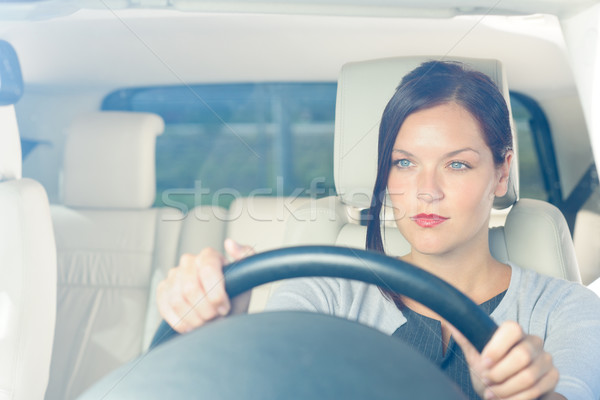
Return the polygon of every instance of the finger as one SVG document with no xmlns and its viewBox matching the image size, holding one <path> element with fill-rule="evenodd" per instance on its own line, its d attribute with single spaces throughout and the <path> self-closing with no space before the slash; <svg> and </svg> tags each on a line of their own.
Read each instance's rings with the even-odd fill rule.
<svg viewBox="0 0 600 400">
<path fill-rule="evenodd" d="M 218 317 L 217 304 L 214 304 L 209 300 L 206 292 L 197 276 L 187 279 L 182 285 L 183 289 L 178 292 L 182 295 L 184 301 L 176 303 L 174 298 L 171 303 L 182 319 L 191 323 L 197 323 L 195 327 L 199 326 L 205 322 Z"/>
<path fill-rule="evenodd" d="M 183 333 L 183 327 L 179 325 L 180 319 L 177 315 L 172 308 L 167 305 L 159 305 L 159 312 L 161 316 L 168 324 L 172 329 L 179 333 Z"/>
<path fill-rule="evenodd" d="M 182 315 L 178 314 L 173 307 L 168 307 L 162 310 L 161 314 L 165 320 L 176 332 L 181 333 L 186 333 L 202 325 L 202 320 L 197 317 L 195 313 L 191 312 L 186 312 Z"/>
<path fill-rule="evenodd" d="M 176 331 L 180 333 L 178 326 L 179 318 L 167 301 L 165 293 L 167 289 L 167 281 L 161 281 L 157 287 L 157 304 L 159 313 L 164 320 Z"/>
<path fill-rule="evenodd" d="M 520 369 L 505 380 L 502 383 L 490 386 L 494 393 L 501 398 L 512 396 L 512 395 L 526 391 L 536 386 L 537 382 L 553 368 L 551 358 L 543 357 L 538 357 L 532 364 L 527 366 L 527 368 Z"/>
<path fill-rule="evenodd" d="M 504 357 L 489 370 L 487 377 L 493 382 L 503 382 L 541 359 L 545 361 L 548 361 L 544 355 L 548 353 L 543 353 L 543 343 L 542 339 L 536 336 L 528 335 L 522 340 L 510 349 L 507 355 Z M 540 375 L 534 378 L 539 379 Z M 550 357 L 550 366 L 552 361 Z"/>
<path fill-rule="evenodd" d="M 196 255 L 188 253 L 185 253 L 180 256 L 178 265 L 174 268 L 172 268 L 168 271 L 167 280 L 172 280 L 176 279 L 178 275 L 187 270 L 191 268 L 195 265 L 195 261 Z"/>
<path fill-rule="evenodd" d="M 519 324 L 513 321 L 507 321 L 502 323 L 483 350 L 481 354 L 483 366 L 490 367 L 494 365 L 508 354 L 513 347 L 522 340 L 525 336 L 522 329 Z"/>
<path fill-rule="evenodd" d="M 230 302 L 225 289 L 223 267 L 225 260 L 221 254 L 212 249 L 206 249 L 197 256 L 195 261 L 198 277 L 198 281 L 203 290 L 204 298 L 198 299 L 199 310 L 204 316 L 212 319 L 217 315 L 226 315 L 230 309 Z"/>
<path fill-rule="evenodd" d="M 230 302 L 225 289 L 224 277 L 221 264 L 208 263 L 201 259 L 197 259 L 199 279 L 204 289 L 205 298 L 199 299 L 198 303 L 205 313 L 211 311 L 223 316 L 229 312 L 230 308 Z M 215 315 L 207 315 L 205 316 L 214 318 Z"/>
<path fill-rule="evenodd" d="M 554 390 L 559 380 L 559 372 L 554 366 L 550 366 L 550 368 L 537 379 L 533 382 L 532 376 L 519 374 L 510 380 L 514 382 L 506 382 L 500 385 L 495 385 L 488 388 L 484 394 L 485 399 L 521 400 L 527 400 L 539 398 L 543 395 Z"/>
<path fill-rule="evenodd" d="M 161 315 L 170 326 L 176 331 L 180 333 L 185 333 L 202 324 L 202 322 L 195 313 L 190 305 L 183 297 L 181 291 L 174 290 L 171 287 L 168 293 L 161 295 L 162 300 L 159 303 L 159 311 Z"/>
<path fill-rule="evenodd" d="M 241 245 L 232 239 L 228 237 L 224 242 L 224 247 L 227 253 L 233 260 L 238 261 L 255 253 L 254 249 L 250 246 L 246 245 Z"/>
</svg>

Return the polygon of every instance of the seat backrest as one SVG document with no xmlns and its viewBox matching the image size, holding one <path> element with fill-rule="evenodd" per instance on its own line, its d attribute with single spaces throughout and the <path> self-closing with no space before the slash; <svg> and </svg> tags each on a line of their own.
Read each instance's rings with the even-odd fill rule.
<svg viewBox="0 0 600 400">
<path fill-rule="evenodd" d="M 582 282 L 587 285 L 598 279 L 600 284 L 600 186 L 598 186 L 577 214 L 573 235 L 576 253 L 582 277 Z"/>
<path fill-rule="evenodd" d="M 289 219 L 294 217 L 294 210 L 310 202 L 310 198 L 298 197 L 280 197 L 252 196 L 250 197 L 236 198 L 231 204 L 227 215 L 226 236 L 240 243 L 250 246 L 257 252 L 267 251 L 283 246 L 286 223 Z M 250 301 L 248 312 L 252 313 L 263 310 L 271 293 L 277 285 L 266 284 L 253 289 Z"/>
<path fill-rule="evenodd" d="M 21 151 L 17 121 L 14 106 L 6 103 L 4 93 L 0 94 L 0 136 L 0 398 L 4 400 L 43 400 L 48 381 L 55 323 L 56 295 L 56 254 L 48 201 L 45 190 L 37 181 L 21 178 Z M 16 56 L 9 44 L 0 40 L 0 60 L 2 73 L 8 68 L 18 68 Z M 0 92 L 13 83 L 0 74 Z M 12 57 L 6 58 L 6 51 L 11 53 Z"/>
<path fill-rule="evenodd" d="M 286 244 L 336 244 L 361 248 L 365 247 L 366 227 L 361 225 L 356 211 L 369 207 L 376 174 L 379 121 L 386 105 L 404 75 L 422 63 L 439 57 L 400 57 L 352 63 L 343 66 L 338 83 L 334 156 L 334 176 L 338 199 L 321 199 L 317 205 L 308 205 L 295 211 L 296 218 L 290 220 L 286 232 Z M 511 208 L 504 226 L 491 229 L 490 246 L 493 256 L 502 261 L 512 261 L 525 268 L 529 268 L 545 274 L 575 281 L 580 280 L 572 242 L 566 222 L 559 210 L 547 203 L 531 200 L 518 200 L 518 187 L 517 160 L 516 154 L 511 169 L 508 195 L 496 199 L 494 205 L 496 209 Z M 496 60 L 452 58 L 461 61 L 486 74 L 497 84 L 510 107 L 507 84 L 501 63 Z M 383 221 L 386 227 L 383 237 L 387 253 L 395 256 L 407 253 L 411 248 L 399 233 L 393 221 Z"/>
<path fill-rule="evenodd" d="M 69 399 L 74 398 L 103 375 L 140 354 L 142 349 L 148 303 L 148 292 L 156 265 L 175 265 L 182 218 L 172 218 L 176 210 L 151 208 L 155 197 L 155 140 L 165 127 L 162 119 L 155 114 L 123 112 L 97 112 L 80 116 L 73 121 L 69 129 L 64 154 L 63 187 L 63 204 L 51 206 L 56 238 L 58 258 L 58 289 L 57 322 L 48 399 Z"/>
<path fill-rule="evenodd" d="M 251 246 L 257 252 L 271 250 L 282 246 L 286 223 L 294 214 L 294 210 L 310 202 L 310 198 L 300 197 L 277 197 L 255 196 L 253 197 L 241 197 L 234 200 L 231 204 L 228 211 L 226 236 L 231 238 L 238 242 Z"/>
</svg>

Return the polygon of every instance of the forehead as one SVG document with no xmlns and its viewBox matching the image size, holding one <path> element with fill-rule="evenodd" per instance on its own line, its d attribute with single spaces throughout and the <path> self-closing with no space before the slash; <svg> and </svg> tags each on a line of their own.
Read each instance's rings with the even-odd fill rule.
<svg viewBox="0 0 600 400">
<path fill-rule="evenodd" d="M 476 147 L 487 146 L 481 126 L 477 119 L 464 107 L 456 103 L 446 103 L 412 113 L 406 118 L 399 131 L 395 141 L 395 148 L 399 145 L 410 145 L 417 146 L 425 144 L 429 147 L 459 147 L 465 145 Z"/>
</svg>

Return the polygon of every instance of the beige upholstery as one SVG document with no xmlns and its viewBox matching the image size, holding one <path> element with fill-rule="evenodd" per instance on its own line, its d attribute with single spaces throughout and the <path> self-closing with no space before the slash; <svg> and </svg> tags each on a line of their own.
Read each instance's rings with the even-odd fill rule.
<svg viewBox="0 0 600 400">
<path fill-rule="evenodd" d="M 594 291 L 599 297 L 600 295 L 600 278 L 598 278 L 595 280 L 587 286 L 590 290 Z"/>
<path fill-rule="evenodd" d="M 153 204 L 155 195 L 155 137 L 164 131 L 164 123 L 158 115 L 126 112 L 103 112 L 81 115 L 72 122 L 65 147 L 64 166 L 64 196 L 63 203 L 69 207 L 100 208 L 148 208 Z"/>
<path fill-rule="evenodd" d="M 597 187 L 595 191 L 586 202 L 577 215 L 574 231 L 574 239 L 575 249 L 582 277 L 582 282 L 587 285 L 592 282 L 600 276 L 600 187 Z M 600 286 L 600 279 L 598 283 Z"/>
<path fill-rule="evenodd" d="M 55 321 L 56 293 L 56 253 L 47 196 L 42 186 L 33 180 L 21 178 L 21 150 L 14 106 L 0 106 L 0 283 L 0 400 L 36 400 L 43 399 L 48 380 Z"/>
<path fill-rule="evenodd" d="M 369 204 L 376 173 L 378 122 L 386 103 L 404 75 L 423 62 L 434 59 L 430 57 L 403 57 L 346 64 L 343 68 L 338 83 L 338 96 L 336 106 L 336 125 L 334 159 L 336 188 L 339 194 L 338 198 L 321 199 L 316 205 L 306 205 L 295 212 L 296 216 L 305 217 L 291 220 L 286 231 L 286 244 L 334 244 L 365 248 L 366 227 L 357 224 L 356 220 L 350 217 L 353 208 L 366 208 Z M 515 203 L 509 213 L 504 227 L 493 228 L 490 233 L 490 245 L 493 256 L 503 261 L 511 260 L 522 266 L 545 274 L 575 281 L 580 280 L 573 246 L 567 225 L 560 211 L 550 204 L 532 200 L 523 200 L 516 202 L 518 184 L 516 168 L 512 168 L 511 175 L 512 186 L 507 196 L 495 202 L 495 208 L 507 207 Z M 499 85 L 508 100 L 508 89 L 500 63 L 495 60 L 459 59 L 475 68 L 486 73 Z M 409 246 L 393 225 L 385 229 L 384 244 L 389 255 L 401 255 L 409 251 Z"/>
<path fill-rule="evenodd" d="M 57 321 L 50 382 L 46 399 L 72 399 L 109 371 L 140 354 L 143 344 L 150 284 L 157 265 L 175 265 L 182 219 L 176 210 L 151 208 L 155 195 L 155 177 L 154 154 L 156 135 L 162 132 L 163 122 L 157 115 L 143 113 L 98 112 L 78 117 L 71 126 L 65 150 L 64 171 L 64 198 L 66 205 L 54 205 L 51 210 L 54 224 L 58 254 L 58 296 Z"/>
<path fill-rule="evenodd" d="M 579 270 L 573 244 L 567 223 L 559 209 L 552 205 L 542 201 L 530 199 L 521 199 L 514 205 L 509 213 L 504 228 L 493 228 L 490 237 L 490 246 L 494 256 L 502 262 L 511 261 L 523 267 L 534 270 L 540 273 L 577 282 L 581 281 Z"/>
<path fill-rule="evenodd" d="M 294 197 L 268 197 L 252 196 L 254 197 L 239 198 L 235 199 L 230 206 L 226 223 L 227 228 L 226 235 L 239 243 L 251 246 L 257 252 L 271 250 L 283 246 L 285 229 L 287 221 L 295 218 L 294 211 L 299 207 L 310 202 L 310 198 Z M 263 309 L 270 294 L 277 285 L 265 285 L 253 289 L 248 312 L 252 313 Z"/>
<path fill-rule="evenodd" d="M 231 203 L 227 218 L 227 231 L 226 236 L 254 248 L 256 252 L 260 252 L 280 247 L 283 243 L 286 222 L 291 218 L 294 218 L 294 211 L 299 207 L 310 202 L 310 198 L 296 197 L 264 197 L 257 196 L 253 197 L 238 198 Z"/>
</svg>

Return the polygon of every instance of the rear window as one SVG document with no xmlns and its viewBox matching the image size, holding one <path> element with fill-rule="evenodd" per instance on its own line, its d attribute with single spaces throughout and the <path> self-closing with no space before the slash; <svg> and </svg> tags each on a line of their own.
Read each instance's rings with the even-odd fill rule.
<svg viewBox="0 0 600 400">
<path fill-rule="evenodd" d="M 336 83 L 256 83 L 203 85 L 126 89 L 115 91 L 105 98 L 101 109 L 153 112 L 161 116 L 165 122 L 165 132 L 158 137 L 156 154 L 157 192 L 155 206 L 185 206 L 189 208 L 201 204 L 211 204 L 227 207 L 235 197 L 253 195 L 280 196 L 309 196 L 320 197 L 334 194 L 333 175 L 333 142 Z"/>
<path fill-rule="evenodd" d="M 151 112 L 159 115 L 165 120 L 165 132 L 157 138 L 156 162 L 157 184 L 156 206 L 173 206 L 185 210 L 201 204 L 219 205 L 227 208 L 234 198 L 252 195 L 275 196 L 304 196 L 321 197 L 335 194 L 333 178 L 333 147 L 336 87 L 336 82 L 304 82 L 300 83 L 240 83 L 121 89 L 110 94 L 104 100 L 102 109 Z M 526 96 L 512 93 L 511 102 L 519 139 L 520 185 L 521 196 L 552 201 L 549 188 L 556 187 L 540 160 L 540 142 L 535 135 L 541 126 Z"/>
</svg>

